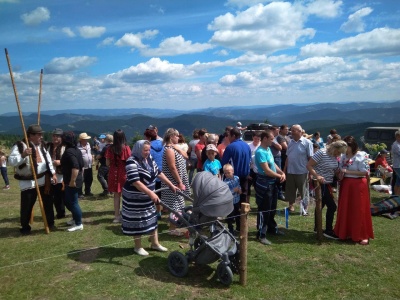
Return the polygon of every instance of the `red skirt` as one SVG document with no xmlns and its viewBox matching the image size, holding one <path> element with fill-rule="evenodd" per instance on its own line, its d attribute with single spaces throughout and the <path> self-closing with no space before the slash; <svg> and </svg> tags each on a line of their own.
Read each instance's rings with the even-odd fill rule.
<svg viewBox="0 0 400 300">
<path fill-rule="evenodd" d="M 334 232 L 341 240 L 350 239 L 355 242 L 358 242 L 362 240 L 374 238 L 371 213 L 370 208 L 369 187 L 366 178 L 345 178 L 340 182 L 340 186 L 337 217 Z"/>
</svg>

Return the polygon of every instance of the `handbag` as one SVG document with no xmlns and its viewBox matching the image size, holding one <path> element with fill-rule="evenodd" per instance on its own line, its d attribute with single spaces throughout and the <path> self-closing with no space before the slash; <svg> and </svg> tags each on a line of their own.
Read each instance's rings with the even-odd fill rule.
<svg viewBox="0 0 400 300">
<path fill-rule="evenodd" d="M 341 181 L 344 177 L 344 173 L 345 174 L 340 168 L 337 168 L 335 171 L 335 176 L 337 180 L 337 181 Z"/>
</svg>

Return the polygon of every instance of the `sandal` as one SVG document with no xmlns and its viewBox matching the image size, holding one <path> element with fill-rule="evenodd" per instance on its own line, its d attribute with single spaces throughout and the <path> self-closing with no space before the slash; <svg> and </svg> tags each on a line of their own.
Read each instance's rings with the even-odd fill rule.
<svg viewBox="0 0 400 300">
<path fill-rule="evenodd" d="M 184 233 L 180 231 L 175 229 L 176 230 L 172 230 L 167 233 L 172 236 L 177 236 L 179 237 L 184 235 Z"/>
</svg>

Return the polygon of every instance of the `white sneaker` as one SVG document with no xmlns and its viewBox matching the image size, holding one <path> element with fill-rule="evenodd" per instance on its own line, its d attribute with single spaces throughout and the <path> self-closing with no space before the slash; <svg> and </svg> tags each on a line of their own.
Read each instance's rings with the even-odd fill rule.
<svg viewBox="0 0 400 300">
<path fill-rule="evenodd" d="M 147 251 L 142 248 L 137 248 L 139 249 L 134 248 L 134 252 L 139 255 L 144 256 L 148 256 L 149 254 Z"/>
<path fill-rule="evenodd" d="M 75 223 L 74 219 L 72 219 L 66 222 L 66 224 L 70 226 L 75 225 Z"/>
<path fill-rule="evenodd" d="M 83 230 L 83 224 L 79 225 L 75 225 L 67 229 L 67 231 L 72 232 L 80 230 Z"/>
</svg>

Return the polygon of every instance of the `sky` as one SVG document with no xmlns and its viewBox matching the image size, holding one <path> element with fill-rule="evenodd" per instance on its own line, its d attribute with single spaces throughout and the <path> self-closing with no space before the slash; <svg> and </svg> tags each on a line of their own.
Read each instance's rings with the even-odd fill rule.
<svg viewBox="0 0 400 300">
<path fill-rule="evenodd" d="M 265 1 L 245 0 L 62 0 L 0 0 L 0 42 L 7 51 L 22 112 L 37 112 L 40 87 L 40 72 L 42 68 L 41 110 L 76 109 L 149 108 L 185 110 L 212 107 L 315 103 L 320 102 L 377 101 L 394 101 L 400 98 L 400 0 L 368 0 L 364 1 L 344 0 Z M 18 111 L 5 50 L 0 61 L 0 114 Z"/>
</svg>

